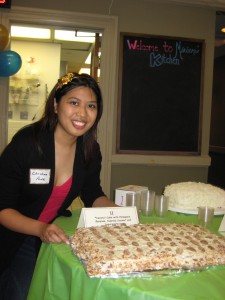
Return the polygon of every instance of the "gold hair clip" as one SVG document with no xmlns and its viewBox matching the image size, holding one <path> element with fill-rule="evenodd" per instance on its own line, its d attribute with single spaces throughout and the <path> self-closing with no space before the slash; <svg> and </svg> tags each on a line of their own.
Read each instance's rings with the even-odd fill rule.
<svg viewBox="0 0 225 300">
<path fill-rule="evenodd" d="M 60 89 L 65 85 L 72 81 L 74 77 L 75 78 L 76 77 L 73 73 L 69 73 L 59 79 L 58 80 L 58 84 L 56 88 L 57 91 L 60 87 Z"/>
</svg>

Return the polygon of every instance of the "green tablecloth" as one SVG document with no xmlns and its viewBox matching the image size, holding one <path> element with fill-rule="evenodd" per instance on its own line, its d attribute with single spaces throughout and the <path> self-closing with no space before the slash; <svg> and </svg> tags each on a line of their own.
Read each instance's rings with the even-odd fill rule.
<svg viewBox="0 0 225 300">
<path fill-rule="evenodd" d="M 100 279 L 96 278 L 89 278 L 85 272 L 83 266 L 76 256 L 72 252 L 70 246 L 63 244 L 43 244 L 40 251 L 29 293 L 28 300 L 121 300 L 145 300 L 149 299 L 158 300 L 170 299 L 207 300 L 225 300 L 225 266 L 212 267 L 206 270 L 199 272 L 194 272 L 165 276 L 154 276 L 146 278 L 136 278 L 132 277 L 126 278 L 104 278 Z M 197 223 L 197 215 L 190 215 L 180 214 L 173 212 L 169 212 L 167 218 L 159 218 L 154 216 L 146 217 L 140 217 L 140 223 Z M 61 217 L 55 221 L 69 236 L 74 233 L 78 220 L 80 214 L 80 210 L 76 210 L 70 218 Z M 217 232 L 223 216 L 215 216 L 210 230 Z"/>
</svg>

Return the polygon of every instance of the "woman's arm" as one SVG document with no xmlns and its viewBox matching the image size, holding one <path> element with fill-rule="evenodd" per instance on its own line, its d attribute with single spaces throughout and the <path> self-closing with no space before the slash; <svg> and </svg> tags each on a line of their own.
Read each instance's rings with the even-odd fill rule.
<svg viewBox="0 0 225 300">
<path fill-rule="evenodd" d="M 8 208 L 0 211 L 0 224 L 9 229 L 13 231 L 25 234 L 39 237 L 43 242 L 52 243 L 65 243 L 69 244 L 69 240 L 62 229 L 60 229 L 57 225 L 53 224 L 47 224 L 31 218 L 25 216 L 13 209 Z"/>
<path fill-rule="evenodd" d="M 118 205 L 114 205 L 116 204 L 105 196 L 100 196 L 102 197 L 98 197 L 94 202 L 92 206 L 93 207 L 115 207 Z"/>
</svg>

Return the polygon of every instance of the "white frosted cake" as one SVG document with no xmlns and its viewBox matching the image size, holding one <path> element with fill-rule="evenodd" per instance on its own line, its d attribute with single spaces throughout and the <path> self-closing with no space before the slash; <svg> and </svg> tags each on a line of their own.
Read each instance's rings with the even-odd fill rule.
<svg viewBox="0 0 225 300">
<path fill-rule="evenodd" d="M 179 182 L 181 183 L 176 183 L 166 186 L 163 194 L 169 197 L 169 208 L 173 208 L 189 210 L 196 210 L 200 206 L 210 206 L 216 208 L 225 208 L 225 191 L 222 189 L 213 185 L 199 182 Z"/>
<path fill-rule="evenodd" d="M 122 224 L 117 226 L 104 226 L 84 228 L 78 228 L 71 239 L 71 246 L 73 251 L 84 263 L 87 272 L 89 276 L 100 277 L 111 274 L 128 274 L 132 272 L 141 272 L 145 270 L 152 270 L 204 268 L 208 266 L 221 265 L 225 264 L 225 238 L 215 234 L 200 226 L 192 224 L 137 224 L 129 226 Z"/>
</svg>

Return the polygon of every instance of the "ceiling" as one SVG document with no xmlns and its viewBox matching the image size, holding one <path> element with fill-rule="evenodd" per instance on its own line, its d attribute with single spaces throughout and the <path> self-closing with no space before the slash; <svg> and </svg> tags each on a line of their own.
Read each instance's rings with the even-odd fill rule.
<svg viewBox="0 0 225 300">
<path fill-rule="evenodd" d="M 142 0 L 146 2 L 150 2 L 165 3 L 183 5 L 209 7 L 215 8 L 217 10 L 225 10 L 225 0 Z M 138 0 L 137 0 L 135 1 L 140 1 Z"/>
<path fill-rule="evenodd" d="M 60 40 L 61 48 L 61 61 L 66 63 L 68 66 L 68 72 L 72 71 L 79 72 L 79 71 L 81 67 L 85 67 L 85 62 L 89 54 L 92 50 L 93 46 L 93 43 L 87 42 L 75 42 L 77 41 L 71 42 L 63 41 L 62 43 Z"/>
</svg>

